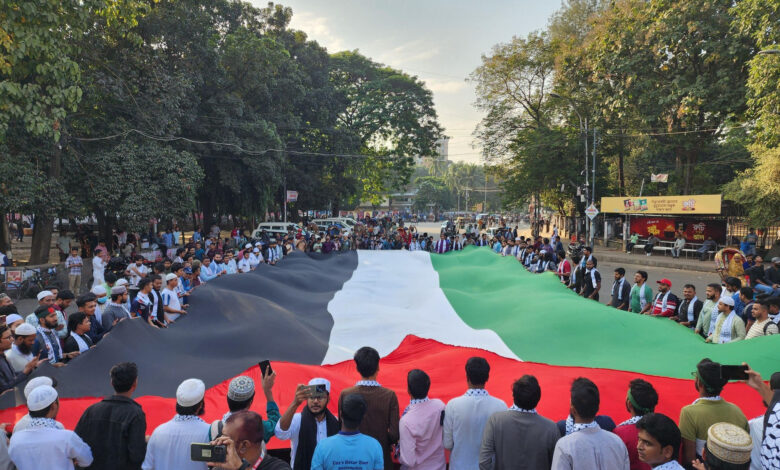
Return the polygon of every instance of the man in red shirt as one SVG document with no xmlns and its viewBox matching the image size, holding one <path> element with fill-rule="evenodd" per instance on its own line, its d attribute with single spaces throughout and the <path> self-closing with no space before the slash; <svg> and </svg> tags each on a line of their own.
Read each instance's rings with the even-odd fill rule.
<svg viewBox="0 0 780 470">
<path fill-rule="evenodd" d="M 637 448 L 638 438 L 638 431 L 636 424 L 644 415 L 653 412 L 658 402 L 658 394 L 650 383 L 641 379 L 635 379 L 630 382 L 625 404 L 627 411 L 631 414 L 631 418 L 621 423 L 615 428 L 614 433 L 619 436 L 626 446 L 628 451 L 630 466 L 630 470 L 651 470 L 651 466 L 639 460 Z"/>
<path fill-rule="evenodd" d="M 653 301 L 653 306 L 650 314 L 654 316 L 671 317 L 675 316 L 679 300 L 670 290 L 672 285 L 671 280 L 664 278 L 657 281 L 658 285 L 658 293 Z"/>
</svg>

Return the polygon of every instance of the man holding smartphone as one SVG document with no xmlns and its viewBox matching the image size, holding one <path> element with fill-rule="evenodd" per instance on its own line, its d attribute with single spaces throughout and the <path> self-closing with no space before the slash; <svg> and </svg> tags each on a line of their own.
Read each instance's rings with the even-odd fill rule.
<svg viewBox="0 0 780 470">
<path fill-rule="evenodd" d="M 315 448 L 319 442 L 338 433 L 340 428 L 338 420 L 327 408 L 330 397 L 330 382 L 323 378 L 312 378 L 307 386 L 298 385 L 293 401 L 276 425 L 275 435 L 278 439 L 291 441 L 291 465 L 293 469 L 306 469 L 310 468 Z M 295 413 L 303 402 L 307 404 L 300 413 Z M 312 393 L 313 387 L 315 391 L 319 385 L 320 391 Z"/>
<path fill-rule="evenodd" d="M 209 439 L 214 439 L 223 433 L 222 429 L 228 418 L 233 414 L 240 411 L 249 409 L 254 401 L 255 395 L 255 383 L 249 376 L 238 376 L 231 380 L 227 395 L 228 412 L 224 414 L 221 420 L 214 421 L 211 425 L 209 432 Z M 263 372 L 262 386 L 266 401 L 266 419 L 263 423 L 265 429 L 264 436 L 265 442 L 268 442 L 274 434 L 274 429 L 281 416 L 279 408 L 274 400 L 272 392 L 275 381 L 276 375 L 269 365 Z"/>
</svg>

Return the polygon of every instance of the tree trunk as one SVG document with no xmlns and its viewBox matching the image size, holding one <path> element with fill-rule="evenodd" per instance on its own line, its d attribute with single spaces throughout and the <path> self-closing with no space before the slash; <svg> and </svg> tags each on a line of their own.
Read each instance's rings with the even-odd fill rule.
<svg viewBox="0 0 780 470">
<path fill-rule="evenodd" d="M 619 193 L 622 197 L 626 195 L 625 185 L 624 168 L 625 144 L 625 140 L 621 134 L 618 145 L 618 161 Z"/>
<path fill-rule="evenodd" d="M 10 233 L 8 221 L 5 217 L 6 213 L 5 209 L 0 209 L 0 214 L 2 214 L 2 219 L 0 222 L 0 252 L 7 253 L 11 246 L 10 237 Z"/>
<path fill-rule="evenodd" d="M 44 214 L 34 216 L 34 224 L 31 245 L 31 249 L 30 264 L 45 264 L 49 262 L 49 257 L 50 253 L 54 219 L 51 215 Z"/>
<path fill-rule="evenodd" d="M 113 218 L 111 218 L 106 215 L 101 211 L 97 211 L 96 214 L 98 225 L 98 241 L 104 241 L 107 248 L 110 250 L 112 249 L 113 235 L 112 231 L 113 227 Z"/>
<path fill-rule="evenodd" d="M 213 213 L 215 209 L 213 202 L 214 202 L 213 198 L 207 195 L 202 197 L 200 203 L 201 210 L 203 214 L 203 226 L 204 230 L 208 231 L 211 226 L 214 222 L 214 217 Z"/>
<path fill-rule="evenodd" d="M 697 159 L 696 150 L 691 148 L 688 153 L 686 161 L 685 176 L 684 186 L 683 190 L 683 194 L 686 195 L 691 194 L 693 180 L 694 166 Z"/>
<path fill-rule="evenodd" d="M 30 264 L 44 264 L 49 262 L 50 247 L 51 243 L 54 219 L 52 215 L 45 213 L 40 215 L 36 214 L 34 218 L 35 222 L 31 244 L 31 249 Z M 58 141 L 50 158 L 49 164 L 48 175 L 50 180 L 54 185 L 61 176 L 61 145 Z"/>
</svg>

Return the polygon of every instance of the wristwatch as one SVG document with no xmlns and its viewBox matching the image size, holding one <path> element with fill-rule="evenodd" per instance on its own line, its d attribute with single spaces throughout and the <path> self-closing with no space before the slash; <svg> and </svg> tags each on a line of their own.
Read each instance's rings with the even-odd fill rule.
<svg viewBox="0 0 780 470">
<path fill-rule="evenodd" d="M 252 464 L 248 461 L 246 459 L 242 459 L 242 465 L 237 469 L 240 470 L 248 470 L 252 468 Z"/>
</svg>

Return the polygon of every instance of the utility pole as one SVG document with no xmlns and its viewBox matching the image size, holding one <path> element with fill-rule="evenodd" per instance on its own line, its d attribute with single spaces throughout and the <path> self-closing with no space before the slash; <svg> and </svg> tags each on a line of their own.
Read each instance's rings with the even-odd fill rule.
<svg viewBox="0 0 780 470">
<path fill-rule="evenodd" d="M 483 212 L 486 213 L 487 213 L 486 199 L 487 195 L 487 185 L 488 179 L 487 172 L 485 172 L 485 180 L 484 193 Z"/>
<path fill-rule="evenodd" d="M 597 137 L 597 130 L 595 127 L 593 130 L 593 147 L 592 170 L 592 186 L 590 198 L 590 204 L 593 205 L 595 201 L 596 170 L 596 159 Z M 595 237 L 595 224 L 591 223 L 590 244 L 592 247 Z M 606 231 L 605 234 L 606 237 Z"/>
</svg>

